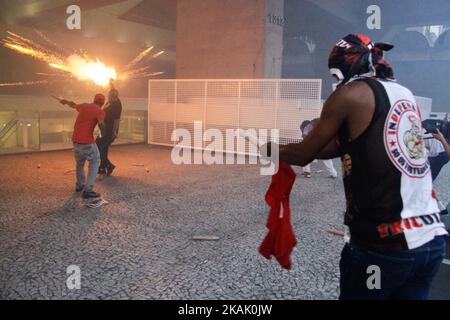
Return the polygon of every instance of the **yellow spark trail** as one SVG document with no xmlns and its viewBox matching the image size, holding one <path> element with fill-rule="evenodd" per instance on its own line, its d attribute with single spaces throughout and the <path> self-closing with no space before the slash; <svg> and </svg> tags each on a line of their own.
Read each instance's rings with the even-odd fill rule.
<svg viewBox="0 0 450 320">
<path fill-rule="evenodd" d="M 47 63 L 55 63 L 60 64 L 64 63 L 63 59 L 57 54 L 45 49 L 41 46 L 35 43 L 30 40 L 18 35 L 8 31 L 9 36 L 4 40 L 2 40 L 2 43 L 5 47 L 22 54 L 27 55 Z"/>
<path fill-rule="evenodd" d="M 130 69 L 130 68 L 135 66 L 136 65 L 145 58 L 148 54 L 153 48 L 153 46 L 145 49 L 141 52 L 131 61 L 125 66 L 124 70 Z"/>
<path fill-rule="evenodd" d="M 32 81 L 20 82 L 4 83 L 0 83 L 0 87 L 18 86 L 24 86 L 40 84 L 47 84 L 50 82 L 46 80 L 41 80 L 39 81 Z"/>
<path fill-rule="evenodd" d="M 46 73 L 38 72 L 34 74 L 42 76 L 57 77 L 62 77 L 66 75 L 59 73 Z"/>
<path fill-rule="evenodd" d="M 40 31 L 36 29 L 33 30 L 45 41 L 49 44 L 51 45 L 62 52 L 66 54 L 70 54 L 69 51 L 59 45 L 46 36 L 45 34 Z"/>
<path fill-rule="evenodd" d="M 163 54 L 164 53 L 165 53 L 164 49 L 163 51 L 161 51 L 153 55 L 152 58 L 155 58 Z"/>
</svg>

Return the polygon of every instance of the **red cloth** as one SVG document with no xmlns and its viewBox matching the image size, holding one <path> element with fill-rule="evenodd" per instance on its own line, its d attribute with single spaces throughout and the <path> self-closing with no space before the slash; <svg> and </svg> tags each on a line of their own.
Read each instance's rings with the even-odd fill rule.
<svg viewBox="0 0 450 320">
<path fill-rule="evenodd" d="M 74 131 L 72 137 L 72 141 L 75 143 L 87 144 L 91 144 L 95 143 L 95 140 L 93 134 L 94 129 L 97 123 L 97 119 L 104 119 L 105 115 L 104 111 L 97 105 L 93 103 L 91 104 L 86 103 L 77 105 L 76 110 L 78 111 L 78 115 L 74 127 Z"/>
<path fill-rule="evenodd" d="M 297 241 L 291 224 L 290 215 L 289 196 L 296 177 L 295 173 L 289 164 L 280 161 L 279 169 L 276 174 L 272 176 L 272 182 L 265 196 L 265 200 L 270 207 L 270 210 L 267 225 L 269 231 L 260 246 L 259 252 L 269 260 L 273 255 L 284 269 L 291 269 L 292 262 L 290 257 L 293 249 L 297 243 Z M 283 209 L 281 212 L 281 205 Z"/>
</svg>

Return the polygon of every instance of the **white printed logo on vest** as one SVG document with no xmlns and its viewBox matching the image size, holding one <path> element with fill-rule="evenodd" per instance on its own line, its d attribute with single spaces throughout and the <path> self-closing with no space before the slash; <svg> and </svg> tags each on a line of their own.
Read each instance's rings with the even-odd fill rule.
<svg viewBox="0 0 450 320">
<path fill-rule="evenodd" d="M 402 99 L 396 102 L 391 109 L 387 118 L 384 130 L 384 141 L 387 153 L 393 164 L 402 172 L 410 178 L 422 178 L 428 173 L 430 169 L 426 153 L 422 132 L 421 117 L 420 112 L 415 103 L 409 100 Z"/>
</svg>

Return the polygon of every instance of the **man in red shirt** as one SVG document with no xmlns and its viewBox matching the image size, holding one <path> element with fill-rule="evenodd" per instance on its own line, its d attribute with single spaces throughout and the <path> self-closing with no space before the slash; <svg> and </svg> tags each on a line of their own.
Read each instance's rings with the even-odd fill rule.
<svg viewBox="0 0 450 320">
<path fill-rule="evenodd" d="M 95 198 L 100 197 L 100 193 L 94 191 L 93 187 L 100 163 L 100 154 L 93 135 L 94 128 L 98 124 L 103 135 L 104 133 L 104 122 L 105 114 L 101 108 L 105 102 L 105 96 L 101 94 L 96 94 L 93 103 L 89 103 L 77 104 L 71 101 L 65 100 L 60 100 L 61 104 L 66 105 L 78 111 L 78 115 L 74 126 L 74 130 L 72 138 L 76 163 L 76 174 L 77 178 L 76 187 L 76 192 L 80 192 L 84 189 L 83 194 L 83 198 Z M 87 159 L 89 166 L 87 181 L 85 178 L 84 165 Z"/>
</svg>

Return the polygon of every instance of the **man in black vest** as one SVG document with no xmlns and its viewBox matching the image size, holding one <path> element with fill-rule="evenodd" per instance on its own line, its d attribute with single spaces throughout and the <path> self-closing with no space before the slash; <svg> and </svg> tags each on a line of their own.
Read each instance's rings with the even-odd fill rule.
<svg viewBox="0 0 450 320">
<path fill-rule="evenodd" d="M 440 266 L 445 253 L 445 226 L 440 219 L 440 210 L 432 184 L 431 172 L 421 132 L 415 127 L 420 125 L 420 111 L 411 91 L 395 82 L 391 66 L 384 59 L 383 52 L 392 49 L 392 45 L 372 42 L 367 36 L 351 34 L 341 39 L 334 47 L 329 59 L 330 73 L 338 80 L 337 88 L 325 103 L 318 123 L 302 142 L 279 146 L 269 143 L 261 152 L 262 157 L 280 154 L 278 160 L 303 167 L 315 159 L 330 159 L 340 156 L 343 164 L 343 177 L 347 208 L 344 222 L 350 230 L 350 239 L 342 251 L 340 263 L 340 299 L 428 299 L 430 285 Z"/>
</svg>

